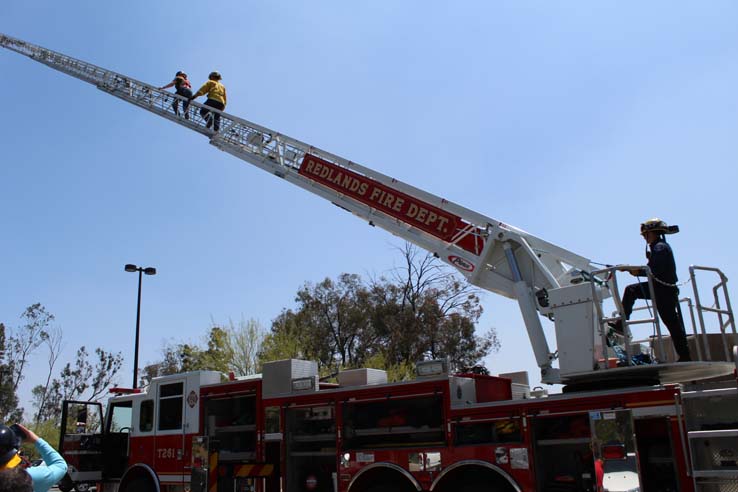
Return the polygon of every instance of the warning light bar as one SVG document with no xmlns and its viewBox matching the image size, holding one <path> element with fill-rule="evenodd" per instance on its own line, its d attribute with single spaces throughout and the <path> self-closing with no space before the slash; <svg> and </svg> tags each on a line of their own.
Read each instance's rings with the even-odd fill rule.
<svg viewBox="0 0 738 492">
<path fill-rule="evenodd" d="M 112 393 L 119 395 L 128 394 L 138 394 L 142 392 L 141 389 L 135 388 L 127 388 L 113 387 L 109 389 L 109 392 Z"/>
</svg>

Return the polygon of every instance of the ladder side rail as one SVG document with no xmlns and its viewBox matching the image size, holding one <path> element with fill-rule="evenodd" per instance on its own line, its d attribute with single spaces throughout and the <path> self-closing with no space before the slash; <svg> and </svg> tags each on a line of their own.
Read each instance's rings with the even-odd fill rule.
<svg viewBox="0 0 738 492">
<path fill-rule="evenodd" d="M 140 102 L 146 97 L 138 91 L 148 91 L 150 95 L 159 94 L 163 99 L 176 97 L 183 101 L 182 97 L 165 91 L 161 91 L 154 87 L 138 80 L 52 50 L 19 40 L 6 35 L 0 35 L 0 45 L 34 60 L 56 70 L 88 83 L 95 85 L 106 92 L 145 109 L 151 110 L 151 104 L 144 104 Z M 155 113 L 161 115 L 169 112 L 167 106 L 163 105 Z M 202 107 L 193 101 L 192 106 Z"/>
<path fill-rule="evenodd" d="M 415 228 L 410 224 L 384 214 L 380 211 L 320 184 L 299 174 L 299 162 L 304 156 L 306 149 L 299 149 L 290 146 L 278 151 L 269 145 L 280 140 L 281 135 L 275 138 L 270 135 L 265 135 L 254 129 L 245 127 L 244 122 L 239 120 L 233 130 L 215 136 L 210 142 L 218 148 L 302 187 L 334 203 L 340 200 L 342 207 L 366 220 L 374 223 L 396 235 L 407 239 L 432 252 L 451 251 L 473 263 L 475 259 L 462 249 L 452 248 L 453 244 L 441 241 Z M 474 283 L 509 297 L 513 297 L 511 281 L 492 272 L 497 277 L 490 283 L 489 275 L 482 281 L 475 281 L 464 271 L 456 265 L 452 265 Z M 281 159 L 288 155 L 292 164 L 283 167 Z M 289 145 L 295 142 L 285 137 L 283 143 Z M 384 221 L 377 221 L 375 217 L 385 217 Z M 316 154 L 316 148 L 306 150 Z M 424 237 L 425 241 L 419 242 L 418 237 Z M 413 233 L 413 237 L 408 237 L 408 231 Z M 239 138 L 234 138 L 233 134 L 240 134 Z M 449 263 L 448 259 L 444 257 L 443 260 Z"/>
<path fill-rule="evenodd" d="M 226 144 L 233 148 L 227 151 L 242 160 L 251 161 L 245 157 L 253 154 L 260 158 L 266 157 L 281 165 L 282 171 L 273 173 L 283 178 L 289 174 L 299 174 L 300 165 L 308 153 L 323 159 L 324 152 L 318 149 L 280 134 L 269 131 L 265 131 L 264 127 L 256 126 L 237 117 L 215 110 L 225 120 L 224 129 L 220 134 L 213 137 L 213 143 L 223 151 Z M 468 224 L 458 231 L 456 236 L 450 242 L 455 243 L 460 241 L 470 234 L 478 235 L 484 238 L 487 226 L 473 223 L 463 217 L 459 217 Z M 429 203 L 435 206 L 439 205 L 444 206 L 448 209 L 449 202 L 438 197 L 434 197 L 436 203 Z M 391 182 L 391 186 L 377 181 L 394 190 L 400 182 L 394 179 L 386 178 Z M 417 195 L 429 196 L 434 195 L 418 191 Z M 331 194 L 340 194 L 334 190 L 331 190 Z M 366 177 L 375 179 L 367 173 Z M 419 197 L 406 193 L 413 198 Z"/>
<path fill-rule="evenodd" d="M 482 228 L 488 223 L 501 223 L 500 221 L 487 217 L 455 203 L 386 175 L 382 173 L 346 159 L 327 151 L 243 119 L 239 117 L 227 115 L 235 123 L 226 139 L 230 144 L 242 146 L 244 150 L 253 152 L 268 145 L 271 141 L 278 140 L 289 146 L 289 150 L 298 154 L 287 167 L 294 171 L 299 170 L 299 165 L 306 154 L 311 154 L 338 166 L 358 173 L 374 180 L 384 185 L 412 196 L 447 211 L 454 213 L 471 225 Z M 264 144 L 256 144 L 248 139 L 255 135 L 261 134 Z M 506 225 L 511 230 L 525 235 L 529 234 Z"/>
<path fill-rule="evenodd" d="M 0 34 L 0 44 L 6 48 L 28 57 L 38 62 L 87 82 L 95 84 L 103 80 L 105 76 L 112 74 L 116 75 L 124 79 L 129 79 L 145 86 L 146 84 L 95 65 L 72 57 L 4 34 Z"/>
<path fill-rule="evenodd" d="M 262 154 L 272 152 L 273 157 L 283 159 L 288 154 L 292 155 L 284 167 L 286 172 L 297 172 L 302 161 L 306 154 L 311 154 L 338 166 L 358 173 L 391 188 L 459 216 L 468 224 L 483 231 L 492 223 L 510 236 L 519 236 L 525 238 L 534 250 L 553 257 L 557 260 L 587 271 L 593 269 L 588 259 L 546 241 L 520 229 L 475 212 L 455 203 L 364 166 L 336 155 L 332 153 L 243 119 L 220 111 L 214 110 L 233 123 L 224 138 L 229 144 L 241 147 L 244 152 Z M 242 158 L 237 152 L 229 152 L 234 156 Z M 279 147 L 275 148 L 272 142 L 277 142 Z M 257 140 L 261 135 L 261 143 Z"/>
<path fill-rule="evenodd" d="M 114 81 L 98 85 L 98 89 L 125 101 L 147 110 L 204 135 L 210 134 L 205 122 L 192 108 L 201 106 L 193 101 L 188 109 L 191 116 L 189 120 L 176 115 L 171 104 L 176 99 L 183 103 L 186 99 L 174 94 L 158 90 L 147 84 L 141 84 L 128 80 L 114 80 Z"/>
<path fill-rule="evenodd" d="M 244 153 L 221 140 L 214 138 L 211 143 L 223 151 L 240 158 L 261 169 L 284 179 L 289 182 L 323 198 L 373 225 L 378 226 L 399 237 L 409 241 L 430 252 L 445 251 L 471 260 L 469 253 L 455 245 L 442 241 L 427 233 L 371 207 L 323 186 L 297 173 L 284 172 L 279 163 L 274 160 L 255 154 Z M 472 281 L 470 274 L 448 260 L 448 256 L 439 255 L 440 259 L 456 269 L 471 282 L 509 298 L 515 298 L 511 280 L 494 272 L 488 272 L 480 281 Z"/>
<path fill-rule="evenodd" d="M 281 177 L 298 172 L 300 164 L 307 154 L 314 155 L 330 163 L 360 174 L 376 181 L 388 187 L 459 215 L 467 224 L 452 241 L 459 241 L 469 234 L 484 234 L 492 227 L 504 228 L 505 240 L 513 240 L 522 246 L 524 241 L 543 258 L 537 259 L 536 264 L 546 278 L 554 278 L 553 271 L 560 276 L 571 268 L 564 268 L 565 263 L 587 271 L 592 269 L 588 259 L 572 253 L 527 233 L 471 211 L 446 200 L 354 163 L 317 148 L 283 135 L 274 133 L 244 120 L 228 115 L 236 123 L 223 134 L 223 142 L 235 148 L 227 152 L 245 161 L 245 155 L 254 154 L 276 160 L 283 165 L 283 173 L 274 173 Z M 479 260 L 472 260 L 476 265 Z M 558 284 L 554 281 L 553 286 Z"/>
<path fill-rule="evenodd" d="M 279 151 L 275 148 L 263 145 L 263 141 L 258 140 L 262 137 L 256 133 L 256 139 L 251 139 L 248 145 L 253 148 L 244 147 L 240 142 L 235 142 L 230 132 L 225 132 L 223 136 L 215 135 L 211 142 L 217 147 L 241 159 L 258 166 L 265 170 L 296 184 L 333 202 L 338 199 L 343 202 L 343 206 L 353 213 L 359 214 L 368 221 L 373 216 L 386 216 L 389 223 L 401 223 L 398 219 L 385 214 L 369 205 L 359 202 L 335 190 L 323 186 L 319 183 L 296 172 L 299 168 L 295 166 L 282 164 L 286 152 L 294 152 L 289 149 Z M 436 241 L 433 245 L 432 251 L 441 251 L 449 248 L 465 236 L 461 230 L 454 242 Z M 401 222 L 405 227 L 395 228 L 391 232 L 398 235 L 404 235 L 403 230 L 410 229 L 421 231 L 416 229 L 409 223 Z M 362 215 L 358 210 L 366 210 Z M 291 156 L 294 161 L 300 158 Z M 467 257 L 469 253 L 464 253 Z"/>
<path fill-rule="evenodd" d="M 151 110 L 153 105 L 142 103 L 147 98 L 158 95 L 166 102 L 166 98 L 177 98 L 185 102 L 185 98 L 169 92 L 160 90 L 154 86 L 130 77 L 37 45 L 0 34 L 0 45 L 34 60 L 56 70 L 96 86 L 102 90 L 145 109 Z M 163 104 L 158 111 L 152 111 L 158 114 L 167 113 L 174 114 Z M 188 127 L 205 125 L 199 125 L 195 122 L 187 125 L 185 120 L 172 120 Z M 226 114 L 208 106 L 208 110 L 220 113 L 224 119 L 232 119 Z M 190 106 L 202 108 L 202 104 L 192 101 Z"/>
</svg>

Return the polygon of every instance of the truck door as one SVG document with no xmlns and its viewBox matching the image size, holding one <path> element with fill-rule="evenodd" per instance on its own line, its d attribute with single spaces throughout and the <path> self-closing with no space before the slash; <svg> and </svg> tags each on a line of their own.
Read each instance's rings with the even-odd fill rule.
<svg viewBox="0 0 738 492">
<path fill-rule="evenodd" d="M 638 464 L 637 449 L 631 410 L 608 410 L 590 412 L 590 418 L 593 454 L 594 454 L 596 480 L 600 490 L 621 491 L 642 490 Z"/>
<path fill-rule="evenodd" d="M 129 439 L 132 432 L 132 407 L 133 402 L 131 398 L 118 399 L 109 403 L 103 446 L 105 458 L 104 475 L 106 479 L 116 479 L 121 478 L 128 465 L 128 458 L 130 454 L 130 444 Z"/>
<path fill-rule="evenodd" d="M 102 480 L 102 472 L 105 465 L 103 461 L 103 412 L 101 403 L 91 402 L 70 401 L 64 400 L 62 407 L 62 424 L 59 448 L 68 465 L 68 475 L 75 484 L 86 484 Z"/>
<path fill-rule="evenodd" d="M 154 459 L 154 468 L 157 472 L 163 484 L 182 484 L 185 480 L 184 431 L 184 400 L 185 378 L 162 382 L 158 385 L 156 425 Z"/>
</svg>

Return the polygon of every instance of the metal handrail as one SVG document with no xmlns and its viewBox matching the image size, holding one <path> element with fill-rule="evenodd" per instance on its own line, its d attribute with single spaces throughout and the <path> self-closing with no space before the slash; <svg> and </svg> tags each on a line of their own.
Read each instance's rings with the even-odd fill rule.
<svg viewBox="0 0 738 492">
<path fill-rule="evenodd" d="M 710 312 L 717 314 L 718 320 L 723 346 L 724 353 L 726 360 L 730 360 L 731 356 L 730 351 L 730 343 L 727 336 L 726 329 L 730 325 L 733 335 L 737 335 L 735 321 L 727 288 L 727 284 L 728 278 L 719 268 L 695 265 L 690 265 L 689 270 L 697 309 L 698 317 L 702 333 L 706 334 L 705 322 L 703 313 Z M 704 306 L 701 301 L 697 284 L 695 271 L 703 271 L 714 272 L 720 277 L 720 281 L 712 288 L 714 307 Z M 711 360 L 710 346 L 707 342 L 707 337 L 703 337 L 708 361 Z M 721 306 L 719 292 L 721 289 L 726 303 L 726 308 L 722 310 Z M 727 320 L 724 322 L 723 315 L 727 316 Z"/>
<path fill-rule="evenodd" d="M 690 297 L 683 297 L 679 299 L 680 304 L 686 303 L 689 311 L 691 323 L 691 334 L 695 336 L 695 340 L 702 340 L 703 345 L 707 342 L 705 337 L 699 337 L 694 311 L 695 307 Z M 705 360 L 700 343 L 695 343 L 697 351 L 697 360 L 701 361 Z M 635 307 L 632 312 L 634 313 L 638 311 L 651 310 L 650 306 L 641 306 L 639 307 Z M 651 337 L 644 339 L 638 339 L 631 341 L 634 343 L 639 343 L 652 342 Z M 651 322 L 648 318 L 643 320 L 639 320 L 631 321 L 632 324 Z M 617 311 L 613 311 L 613 316 L 617 315 Z"/>
</svg>

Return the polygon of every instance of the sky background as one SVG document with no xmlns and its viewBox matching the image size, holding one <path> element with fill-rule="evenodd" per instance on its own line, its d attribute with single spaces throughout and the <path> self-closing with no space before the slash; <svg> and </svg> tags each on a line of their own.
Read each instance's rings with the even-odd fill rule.
<svg viewBox="0 0 738 492">
<path fill-rule="evenodd" d="M 176 70 L 185 70 L 197 88 L 212 70 L 220 70 L 229 93 L 228 112 L 360 163 L 602 263 L 644 263 L 639 223 L 655 215 L 680 226 L 683 232 L 670 238 L 683 281 L 690 264 L 718 266 L 735 279 L 738 102 L 738 3 L 731 0 L 706 2 L 566 1 L 265 1 L 223 0 L 216 3 L 131 0 L 126 2 L 28 0 L 3 4 L 0 31 L 158 86 L 170 82 Z M 17 327 L 25 307 L 40 301 L 54 316 L 66 339 L 61 369 L 80 345 L 122 352 L 127 362 L 118 381 L 130 385 L 135 327 L 137 276 L 123 271 L 124 263 L 157 267 L 158 275 L 143 278 L 140 365 L 157 360 L 165 342 L 200 341 L 213 322 L 254 318 L 267 327 L 281 309 L 294 307 L 294 295 L 303 284 L 346 273 L 383 275 L 402 262 L 397 250 L 403 241 L 346 213 L 327 202 L 210 146 L 205 138 L 10 51 L 0 49 L 0 91 L 4 96 L 0 125 L 0 322 Z M 533 386 L 541 381 L 516 302 L 487 293 L 478 330 L 497 329 L 503 349 L 484 361 L 492 373 L 529 370 Z M 22 397 L 45 378 L 45 356 L 40 352 L 24 382 Z"/>
</svg>

